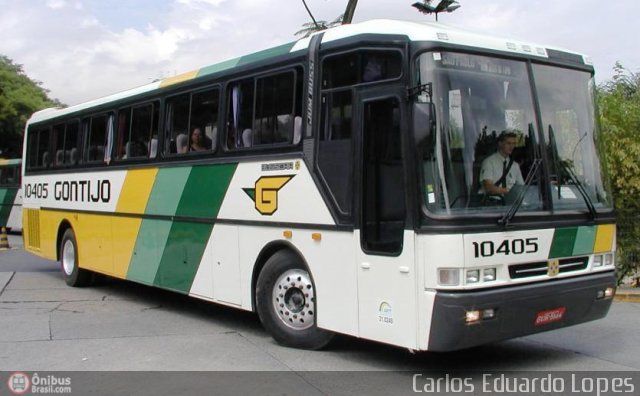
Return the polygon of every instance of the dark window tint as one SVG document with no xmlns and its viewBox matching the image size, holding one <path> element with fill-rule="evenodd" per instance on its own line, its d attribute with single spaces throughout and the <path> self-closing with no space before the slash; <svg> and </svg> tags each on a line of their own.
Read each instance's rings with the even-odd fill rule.
<svg viewBox="0 0 640 396">
<path fill-rule="evenodd" d="M 157 151 L 157 134 L 158 112 L 158 104 L 155 102 L 122 109 L 118 112 L 117 125 L 117 142 L 116 159 L 155 158 Z"/>
<path fill-rule="evenodd" d="M 42 128 L 33 130 L 30 128 L 28 141 L 27 154 L 27 169 L 45 168 L 51 166 L 52 162 L 52 155 L 49 149 L 49 145 L 51 132 L 49 128 Z"/>
<path fill-rule="evenodd" d="M 0 168 L 0 186 L 4 186 L 17 187 L 20 185 L 20 166 L 6 166 Z"/>
<path fill-rule="evenodd" d="M 192 152 L 203 152 L 215 150 L 217 146 L 217 132 L 219 101 L 219 91 L 216 87 L 192 93 L 187 93 L 175 96 L 166 100 L 165 117 L 165 152 L 169 154 L 186 154 Z"/>
<path fill-rule="evenodd" d="M 352 171 L 353 163 L 352 140 L 352 122 L 353 96 L 351 91 L 343 91 L 322 95 L 322 124 L 319 138 L 318 165 L 332 195 L 343 214 L 351 214 L 352 198 Z"/>
<path fill-rule="evenodd" d="M 254 79 L 233 83 L 229 92 L 229 111 L 227 145 L 230 148 L 237 148 L 250 147 L 252 142 L 254 91 Z"/>
<path fill-rule="evenodd" d="M 272 75 L 243 80 L 230 85 L 228 92 L 229 110 L 227 122 L 227 146 L 232 149 L 237 148 L 245 148 L 262 145 L 286 144 L 292 142 L 296 145 L 300 140 L 301 133 L 302 83 L 302 72 L 299 68 L 294 71 L 288 71 Z"/>
<path fill-rule="evenodd" d="M 369 83 L 377 81 L 394 79 L 400 77 L 402 69 L 402 57 L 400 52 L 396 51 L 372 50 L 366 51 L 362 50 L 328 57 L 323 61 L 323 71 L 322 88 L 333 88 L 349 86 L 364 83 Z"/>
<path fill-rule="evenodd" d="M 217 132 L 219 99 L 219 93 L 218 89 L 209 89 L 209 90 L 197 92 L 192 95 L 192 100 L 190 118 L 190 124 L 189 151 L 193 152 L 213 150 L 217 148 Z"/>
<path fill-rule="evenodd" d="M 93 116 L 89 121 L 88 132 L 85 155 L 84 157 L 87 162 L 92 162 L 103 161 L 105 157 L 105 147 L 107 142 L 106 138 L 107 134 L 107 115 Z"/>
<path fill-rule="evenodd" d="M 63 124 L 54 125 L 53 130 L 53 141 L 54 147 L 52 151 L 53 155 L 52 162 L 57 167 L 62 167 L 71 166 L 77 164 L 79 156 L 78 148 L 79 146 L 79 122 L 74 120 Z"/>
</svg>

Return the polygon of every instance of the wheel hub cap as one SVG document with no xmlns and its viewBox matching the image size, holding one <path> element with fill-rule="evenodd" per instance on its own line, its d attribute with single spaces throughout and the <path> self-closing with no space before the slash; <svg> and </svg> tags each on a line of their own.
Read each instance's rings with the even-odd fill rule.
<svg viewBox="0 0 640 396">
<path fill-rule="evenodd" d="M 306 329 L 312 326 L 315 320 L 315 297 L 312 283 L 309 275 L 306 271 L 297 269 L 287 271 L 280 276 L 275 283 L 272 295 L 275 310 L 278 317 L 285 325 L 293 329 L 300 330 Z"/>
</svg>

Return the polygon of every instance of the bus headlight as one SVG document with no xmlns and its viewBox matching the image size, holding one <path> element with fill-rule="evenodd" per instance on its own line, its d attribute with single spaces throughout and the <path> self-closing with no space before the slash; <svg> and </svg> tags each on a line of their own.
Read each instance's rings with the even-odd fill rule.
<svg viewBox="0 0 640 396">
<path fill-rule="evenodd" d="M 491 282 L 497 280 L 497 270 L 494 266 L 490 268 L 478 269 L 472 269 L 466 270 L 465 275 L 465 284 L 476 284 L 482 282 Z"/>
<path fill-rule="evenodd" d="M 601 267 L 603 264 L 603 256 L 601 255 L 595 255 L 593 261 L 593 266 L 596 267 Z"/>
<path fill-rule="evenodd" d="M 438 268 L 438 284 L 442 286 L 456 286 L 460 284 L 460 270 L 456 268 Z"/>
<path fill-rule="evenodd" d="M 483 271 L 483 280 L 484 282 L 495 281 L 496 279 L 496 268 L 485 268 Z"/>
<path fill-rule="evenodd" d="M 469 284 L 474 283 L 478 283 L 480 280 L 480 276 L 479 278 L 480 271 L 476 269 L 474 270 L 468 270 L 466 273 L 466 283 Z"/>
<path fill-rule="evenodd" d="M 604 265 L 607 266 L 612 266 L 614 262 L 614 254 L 612 253 L 608 253 L 604 255 Z"/>
</svg>

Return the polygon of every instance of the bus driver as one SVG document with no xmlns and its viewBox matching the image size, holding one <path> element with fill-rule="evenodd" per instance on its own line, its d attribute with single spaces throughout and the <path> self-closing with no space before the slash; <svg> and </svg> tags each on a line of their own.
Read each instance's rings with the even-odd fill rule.
<svg viewBox="0 0 640 396">
<path fill-rule="evenodd" d="M 515 162 L 511 156 L 516 144 L 516 134 L 512 132 L 503 132 L 498 139 L 498 150 L 493 154 L 488 157 L 482 162 L 480 174 L 481 193 L 488 195 L 498 195 L 503 196 L 509 192 L 513 186 L 518 184 L 523 186 L 524 182 L 519 165 Z"/>
</svg>

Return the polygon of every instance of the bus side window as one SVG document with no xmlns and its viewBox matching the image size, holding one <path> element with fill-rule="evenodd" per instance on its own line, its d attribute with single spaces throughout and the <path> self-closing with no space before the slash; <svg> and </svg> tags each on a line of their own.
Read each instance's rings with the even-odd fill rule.
<svg viewBox="0 0 640 396">
<path fill-rule="evenodd" d="M 246 129 L 251 130 L 253 126 L 254 79 L 248 79 L 231 84 L 228 93 L 229 112 L 227 122 L 227 148 L 234 149 L 248 147 L 243 140 L 243 133 Z M 251 145 L 252 141 L 247 141 L 247 145 Z"/>
<path fill-rule="evenodd" d="M 51 160 L 49 144 L 51 131 L 49 127 L 34 129 L 31 126 L 28 131 L 26 162 L 27 169 L 33 169 L 44 168 L 50 165 Z"/>
<path fill-rule="evenodd" d="M 84 157 L 87 162 L 96 162 L 103 161 L 104 159 L 107 131 L 107 114 L 93 116 L 89 121 L 88 134 Z"/>
<path fill-rule="evenodd" d="M 187 152 L 188 146 L 189 111 L 190 107 L 191 95 L 187 93 L 174 96 L 167 99 L 165 105 L 164 142 L 165 142 L 164 153 L 170 155 L 183 154 Z M 185 138 L 180 137 L 184 134 Z"/>
<path fill-rule="evenodd" d="M 219 90 L 215 88 L 197 92 L 192 94 L 190 120 L 190 124 L 189 128 L 190 134 L 189 146 L 191 151 L 215 151 L 217 148 L 217 132 L 219 101 Z M 199 129 L 201 137 L 199 141 L 195 142 L 193 141 L 195 129 Z"/>
</svg>

